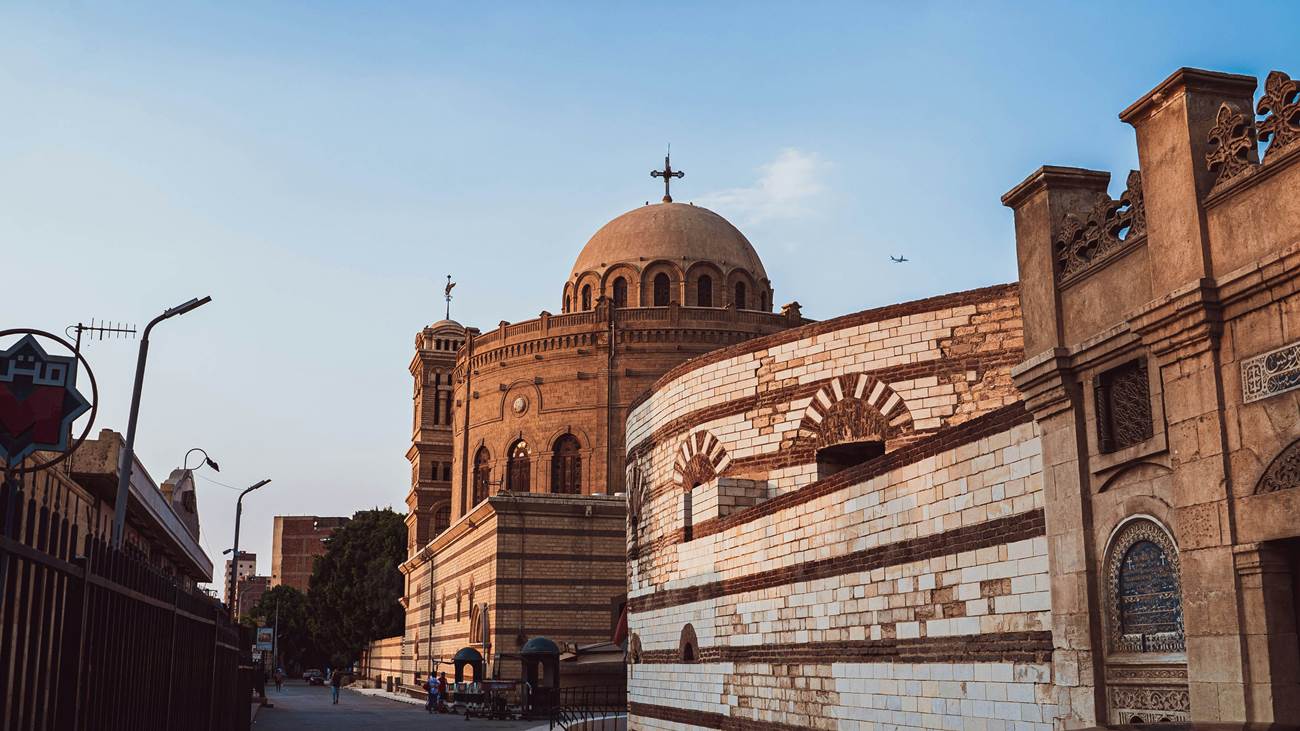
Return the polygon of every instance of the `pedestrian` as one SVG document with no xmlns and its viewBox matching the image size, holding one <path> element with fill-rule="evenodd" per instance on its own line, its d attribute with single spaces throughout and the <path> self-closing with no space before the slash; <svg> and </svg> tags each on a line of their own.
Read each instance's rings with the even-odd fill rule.
<svg viewBox="0 0 1300 731">
<path fill-rule="evenodd" d="M 438 684 L 434 674 L 430 673 L 425 680 L 424 687 L 427 693 L 426 710 L 428 713 L 432 714 L 438 706 L 439 701 Z"/>
<path fill-rule="evenodd" d="M 333 671 L 331 676 L 332 698 L 332 703 L 338 705 L 340 689 L 342 682 L 342 672 L 336 670 Z"/>
<path fill-rule="evenodd" d="M 284 672 L 282 668 L 277 668 L 274 673 L 274 681 L 277 692 L 281 692 L 285 676 Z"/>
<path fill-rule="evenodd" d="M 442 672 L 437 683 L 439 699 L 438 709 L 441 714 L 446 712 L 446 704 L 449 698 L 448 691 L 448 685 L 445 672 Z"/>
</svg>

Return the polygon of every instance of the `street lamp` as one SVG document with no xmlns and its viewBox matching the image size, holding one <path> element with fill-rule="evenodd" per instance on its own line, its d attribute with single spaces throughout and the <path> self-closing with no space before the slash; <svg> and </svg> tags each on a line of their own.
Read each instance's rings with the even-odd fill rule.
<svg viewBox="0 0 1300 731">
<path fill-rule="evenodd" d="M 180 305 L 168 309 L 148 323 L 144 330 L 139 349 L 129 416 L 126 440 L 119 465 L 119 477 L 116 497 L 112 539 L 114 547 L 120 548 L 122 544 L 125 520 L 128 502 L 129 483 L 134 463 L 134 445 L 141 393 L 148 350 L 149 336 L 153 327 L 164 320 L 187 313 L 211 301 L 210 295 L 190 300 Z"/>
<path fill-rule="evenodd" d="M 194 469 L 196 469 L 204 464 L 210 467 L 215 471 L 220 471 L 219 465 L 213 460 L 209 456 L 202 448 L 194 447 L 187 452 L 183 461 L 183 471 L 189 472 L 192 471 L 188 466 L 188 459 L 191 454 L 195 452 L 201 453 L 203 457 L 203 462 Z"/>
<path fill-rule="evenodd" d="M 240 523 L 242 512 L 242 501 L 245 495 L 271 482 L 271 479 L 264 479 L 242 491 L 238 497 L 237 504 L 234 539 L 232 551 L 232 564 L 228 579 L 229 587 L 228 595 L 230 612 L 232 621 L 237 621 L 236 610 L 237 599 L 236 592 L 237 587 L 236 578 L 238 570 L 239 552 L 238 547 L 239 543 Z"/>
</svg>

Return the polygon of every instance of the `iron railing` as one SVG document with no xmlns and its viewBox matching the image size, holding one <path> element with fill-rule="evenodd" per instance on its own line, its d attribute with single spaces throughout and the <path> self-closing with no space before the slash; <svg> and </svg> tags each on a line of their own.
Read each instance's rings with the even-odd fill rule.
<svg viewBox="0 0 1300 731">
<path fill-rule="evenodd" d="M 582 686 L 558 689 L 558 700 L 552 707 L 550 718 L 550 727 L 578 731 L 615 731 L 626 728 L 627 700 L 627 688 L 620 686 Z"/>
<path fill-rule="evenodd" d="M 111 731 L 129 729 L 247 731 L 250 719 L 251 669 L 247 664 L 248 633 L 230 623 L 220 605 L 163 573 L 136 549 L 114 550 L 92 525 L 103 521 L 78 521 L 76 512 L 87 504 L 48 469 L 3 482 L 0 495 L 0 728 L 17 731 Z"/>
</svg>

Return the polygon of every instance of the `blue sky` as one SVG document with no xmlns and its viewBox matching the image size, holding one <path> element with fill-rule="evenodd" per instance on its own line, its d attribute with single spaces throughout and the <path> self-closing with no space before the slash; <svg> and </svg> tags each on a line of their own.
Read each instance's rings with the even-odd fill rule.
<svg viewBox="0 0 1300 731">
<path fill-rule="evenodd" d="M 262 555 L 258 570 L 269 574 L 271 518 L 276 513 L 346 514 L 373 505 L 401 506 L 409 482 L 410 359 L 415 331 L 442 316 L 441 280 L 449 272 L 459 281 L 452 316 L 483 328 L 559 309 L 562 284 L 579 249 L 603 222 L 662 193 L 648 175 L 669 143 L 686 178 L 674 186 L 675 198 L 709 205 L 740 227 L 760 251 L 781 303 L 798 299 L 809 317 L 830 317 L 875 305 L 1015 279 L 1011 216 L 997 198 L 1042 163 L 1112 170 L 1118 187 L 1136 160 L 1131 131 L 1116 114 L 1181 65 L 1263 76 L 1273 67 L 1300 75 L 1300 3 L 1082 3 L 235 3 L 179 4 L 46 2 L 0 5 L 0 260 L 8 277 L 0 295 L 0 325 L 53 329 L 90 317 L 138 322 L 195 295 L 212 294 L 213 303 L 155 331 L 142 411 L 138 451 L 156 477 L 162 478 L 191 446 L 204 446 L 224 465 L 218 480 L 241 487 L 269 475 L 275 482 L 247 499 L 242 544 Z M 125 430 L 135 343 L 106 341 L 86 349 L 103 389 L 99 426 Z M 231 541 L 235 492 L 207 481 L 199 498 L 205 544 L 214 559 Z M 889 265 L 887 254 L 907 254 L 909 265 Z"/>
</svg>

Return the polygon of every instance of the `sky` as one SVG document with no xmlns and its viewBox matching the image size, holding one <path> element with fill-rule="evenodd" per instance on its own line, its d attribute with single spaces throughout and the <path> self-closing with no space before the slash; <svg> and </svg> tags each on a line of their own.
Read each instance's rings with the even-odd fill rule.
<svg viewBox="0 0 1300 731">
<path fill-rule="evenodd" d="M 152 337 L 137 440 L 138 455 L 159 482 L 197 445 L 222 465 L 199 473 L 202 544 L 216 563 L 232 541 L 236 491 L 268 476 L 273 482 L 246 498 L 240 547 L 259 553 L 259 573 L 270 574 L 272 515 L 344 515 L 380 505 L 405 510 L 413 385 L 407 369 L 418 329 L 443 317 L 442 285 L 448 273 L 457 281 L 452 316 L 482 329 L 559 310 L 563 283 L 582 245 L 604 222 L 663 193 L 649 174 L 672 144 L 676 200 L 709 206 L 740 227 L 761 254 L 781 304 L 797 300 L 812 318 L 1016 279 L 1012 216 L 998 198 L 1043 163 L 1111 170 L 1115 196 L 1137 161 L 1132 131 L 1117 114 L 1182 65 L 1264 77 L 1273 68 L 1300 75 L 1298 3 L 956 3 L 607 3 L 90 2 L 0 3 L 0 326 L 58 331 L 91 318 L 139 324 L 191 297 L 211 295 L 212 303 L 157 327 Z M 137 342 L 93 342 L 84 349 L 100 385 L 99 428 L 125 431 Z"/>
</svg>

